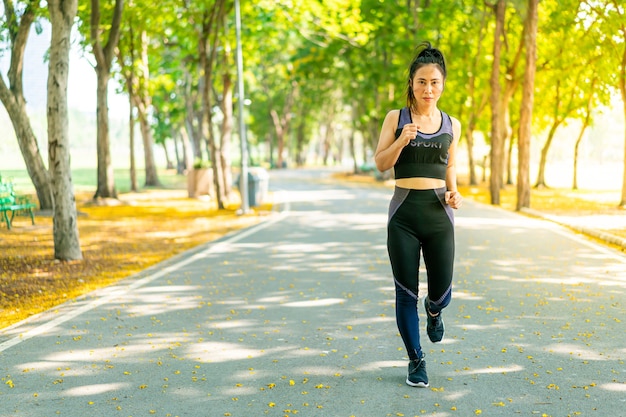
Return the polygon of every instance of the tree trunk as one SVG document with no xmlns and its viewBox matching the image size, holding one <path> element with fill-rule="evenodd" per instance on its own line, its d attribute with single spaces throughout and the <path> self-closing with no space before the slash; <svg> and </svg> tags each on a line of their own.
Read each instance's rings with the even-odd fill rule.
<svg viewBox="0 0 626 417">
<path fill-rule="evenodd" d="M 328 166 L 331 155 L 332 142 L 334 138 L 334 130 L 332 121 L 334 116 L 332 113 L 326 117 L 327 122 L 323 125 L 325 129 L 325 133 L 323 137 L 322 148 L 322 160 L 324 166 Z"/>
<path fill-rule="evenodd" d="M 622 28 L 623 40 L 621 48 L 623 47 L 621 64 L 619 72 L 619 78 L 618 82 L 622 100 L 624 120 L 622 121 L 626 122 L 626 45 L 623 44 L 626 42 L 626 29 Z M 624 130 L 624 148 L 623 171 L 622 186 L 621 197 L 619 205 L 620 208 L 626 208 L 626 127 Z"/>
<path fill-rule="evenodd" d="M 300 108 L 300 113 L 297 119 L 298 121 L 298 126 L 296 132 L 296 145 L 295 143 L 296 151 L 296 165 L 299 167 L 303 166 L 305 162 L 306 156 L 304 152 L 304 147 L 306 135 L 306 117 L 304 116 L 305 110 L 304 108 Z"/>
<path fill-rule="evenodd" d="M 217 208 L 220 210 L 225 208 L 225 201 L 223 183 L 223 171 L 221 165 L 222 158 L 221 155 L 221 150 L 213 135 L 213 127 L 211 106 L 209 96 L 209 91 L 205 90 L 203 93 L 203 111 L 206 129 L 204 129 L 204 137 L 212 167 L 213 173 L 213 179 L 215 191 L 215 196 L 217 204 Z M 210 84 L 210 78 L 207 79 Z"/>
<path fill-rule="evenodd" d="M 176 161 L 176 167 L 175 165 L 177 175 L 181 175 L 184 174 L 184 164 L 179 147 L 179 139 L 177 130 L 172 126 L 170 132 L 174 145 L 174 154 Z"/>
<path fill-rule="evenodd" d="M 180 130 L 182 146 L 183 148 L 184 170 L 187 172 L 193 168 L 193 146 L 188 134 L 188 129 L 182 127 Z"/>
<path fill-rule="evenodd" d="M 331 148 L 332 149 L 331 143 L 334 138 L 334 131 L 331 122 L 326 123 L 326 133 L 324 137 L 323 148 L 323 166 L 329 166 L 329 160 L 332 156 Z"/>
<path fill-rule="evenodd" d="M 501 91 L 500 76 L 501 49 L 506 7 L 504 0 L 499 0 L 494 7 L 496 18 L 496 24 L 494 35 L 493 61 L 490 81 L 491 91 L 491 140 L 490 163 L 490 186 L 491 204 L 496 205 L 500 205 L 500 194 L 503 184 L 503 168 L 504 152 L 502 132 L 500 121 L 501 104 L 500 95 Z"/>
<path fill-rule="evenodd" d="M 532 117 L 534 101 L 534 85 L 536 69 L 536 60 L 537 54 L 536 47 L 536 43 L 538 16 L 538 0 L 528 0 L 528 12 L 525 24 L 527 28 L 525 32 L 526 64 L 524 79 L 520 117 L 519 135 L 518 144 L 518 167 L 517 198 L 516 209 L 519 210 L 530 207 L 530 147 L 532 135 Z"/>
<path fill-rule="evenodd" d="M 468 126 L 465 130 L 465 136 L 467 144 L 468 152 L 469 176 L 469 185 L 477 185 L 478 183 L 476 175 L 476 166 L 474 154 L 473 149 L 474 145 L 473 136 L 474 129 L 473 128 L 473 120 L 469 121 Z M 474 118 L 470 115 L 470 119 Z"/>
<path fill-rule="evenodd" d="M 94 198 L 117 198 L 110 152 L 108 104 L 108 82 L 110 78 L 111 64 L 119 38 L 124 0 L 116 0 L 114 10 L 106 44 L 102 45 L 101 36 L 106 38 L 103 34 L 100 19 L 100 0 L 91 0 L 90 40 L 96 63 L 95 69 L 97 77 L 97 159 L 98 163 L 97 172 L 97 188 Z"/>
<path fill-rule="evenodd" d="M 217 200 L 217 205 L 220 210 L 225 208 L 225 201 L 223 185 L 224 184 L 223 175 L 223 170 L 221 166 L 222 157 L 221 156 L 221 152 L 214 140 L 210 140 L 209 144 L 209 148 L 210 158 L 212 166 L 213 172 L 213 176 L 215 191 L 215 196 Z"/>
<path fill-rule="evenodd" d="M 504 91 L 502 97 L 502 106 L 503 112 L 500 126 L 503 130 L 504 140 L 508 145 L 506 163 L 507 180 L 506 183 L 510 185 L 513 184 L 513 172 L 512 165 L 513 152 L 515 144 L 515 134 L 520 132 L 513 128 L 511 121 L 511 103 L 518 87 L 520 82 L 517 76 L 517 68 L 521 59 L 524 48 L 526 26 L 524 26 L 523 32 L 514 57 L 507 68 L 504 85 Z"/>
<path fill-rule="evenodd" d="M 276 168 L 279 169 L 283 167 L 283 160 L 284 144 L 285 130 L 283 124 L 283 120 L 279 116 L 275 109 L 272 109 L 270 112 L 273 122 L 274 126 L 277 145 Z"/>
<path fill-rule="evenodd" d="M 545 174 L 545 168 L 547 164 L 547 156 L 552 142 L 559 126 L 567 119 L 569 111 L 573 106 L 573 97 L 571 98 L 569 103 L 564 112 L 561 110 L 563 106 L 560 85 L 560 80 L 557 79 L 555 89 L 555 100 L 553 117 L 553 121 L 546 141 L 542 149 L 537 180 L 535 186 L 537 188 L 546 187 Z M 593 92 L 588 95 L 593 96 Z"/>
<path fill-rule="evenodd" d="M 23 12 L 19 21 L 11 2 L 5 2 L 4 14 L 5 14 L 4 24 L 10 32 L 11 47 L 11 61 L 8 73 L 9 86 L 5 84 L 4 79 L 0 76 L 0 100 L 6 109 L 12 123 L 27 170 L 36 191 L 41 210 L 53 210 L 54 206 L 53 194 L 49 175 L 39 149 L 37 140 L 32 129 L 26 108 L 26 103 L 23 93 L 23 67 L 24 55 L 29 34 L 36 12 L 39 8 L 39 2 L 28 4 Z"/>
<path fill-rule="evenodd" d="M 510 131 L 512 132 L 508 134 L 507 142 L 508 140 L 507 159 L 507 165 L 506 169 L 507 175 L 507 184 L 512 185 L 513 183 L 513 169 L 512 171 L 513 152 L 515 144 L 515 140 L 514 131 Z"/>
<path fill-rule="evenodd" d="M 142 137 L 144 152 L 145 172 L 145 186 L 149 187 L 150 186 L 156 187 L 161 186 L 157 173 L 156 164 L 154 159 L 152 130 L 148 120 L 148 116 L 146 110 L 138 108 L 139 123 Z"/>
<path fill-rule="evenodd" d="M 291 88 L 286 98 L 282 111 L 282 118 L 274 108 L 270 109 L 270 115 L 275 129 L 277 144 L 277 158 L 276 167 L 280 169 L 284 165 L 283 160 L 283 156 L 285 144 L 285 139 L 289 130 L 290 121 L 292 116 L 291 113 L 297 90 L 298 85 L 296 81 L 291 81 Z"/>
<path fill-rule="evenodd" d="M 113 167 L 111 162 L 109 128 L 108 103 L 107 91 L 109 76 L 108 70 L 96 66 L 97 78 L 97 189 L 93 199 L 102 198 L 117 198 L 117 192 L 115 186 Z"/>
<path fill-rule="evenodd" d="M 478 66 L 483 56 L 483 42 L 487 32 L 486 28 L 488 24 L 488 12 L 484 10 L 481 14 L 480 28 L 476 42 L 477 48 L 475 55 L 471 61 L 472 62 L 468 80 L 468 90 L 467 94 L 471 101 L 469 113 L 464 131 L 467 144 L 469 172 L 469 185 L 478 185 L 476 173 L 476 164 L 474 152 L 474 133 L 479 118 L 487 103 L 487 95 L 481 94 L 480 100 L 476 96 L 476 89 Z"/>
<path fill-rule="evenodd" d="M 149 74 L 148 55 L 147 51 L 148 43 L 147 35 L 144 29 L 140 35 L 140 53 L 139 51 L 140 60 L 137 62 L 135 51 L 135 44 L 131 38 L 129 51 L 131 63 L 123 73 L 127 87 L 130 99 L 131 119 L 131 138 L 133 138 L 131 150 L 131 171 L 135 171 L 134 164 L 135 160 L 134 153 L 134 125 L 132 117 L 133 108 L 137 108 L 137 114 L 140 126 L 144 151 L 145 182 L 144 186 L 160 186 L 153 151 L 154 144 L 151 127 L 149 125 L 147 113 L 151 107 L 151 97 L 148 93 Z M 118 60 L 123 63 L 123 57 L 118 49 Z M 130 36 L 134 35 L 131 27 Z M 134 180 L 136 187 L 136 176 Z M 137 71 L 135 65 L 139 67 Z"/>
<path fill-rule="evenodd" d="M 577 191 L 578 187 L 577 173 L 578 171 L 578 164 L 579 148 L 583 138 L 586 130 L 589 124 L 590 114 L 591 113 L 587 113 L 586 117 L 580 130 L 579 134 L 575 143 L 574 153 L 573 168 L 573 178 L 572 189 Z"/>
<path fill-rule="evenodd" d="M 187 71 L 185 71 L 185 76 L 184 99 L 186 112 L 185 113 L 185 126 L 187 133 L 187 138 L 190 139 L 192 158 L 191 163 L 195 159 L 202 161 L 203 157 L 200 144 L 201 140 L 201 134 L 196 127 L 197 113 L 194 104 L 196 102 L 197 94 L 192 91 L 192 75 Z M 186 169 L 191 169 L 192 165 L 188 165 Z"/>
<path fill-rule="evenodd" d="M 150 77 L 148 57 L 148 39 L 146 31 L 144 30 L 140 34 L 141 44 L 141 53 L 139 82 L 140 88 L 136 90 L 135 101 L 135 105 L 138 111 L 138 115 L 142 136 L 144 152 L 145 178 L 145 186 L 161 186 L 158 176 L 156 165 L 154 158 L 154 142 L 150 125 L 148 119 L 148 112 L 152 106 L 151 97 L 148 91 L 148 86 Z"/>
<path fill-rule="evenodd" d="M 535 186 L 535 188 L 546 187 L 545 174 L 545 167 L 547 163 L 547 158 L 548 152 L 556 132 L 562 120 L 557 117 L 554 121 L 549 131 L 548 136 L 544 145 L 541 150 L 541 154 L 537 179 Z"/>
<path fill-rule="evenodd" d="M 231 151 L 233 124 L 233 95 L 232 80 L 228 65 L 225 65 L 223 76 L 223 90 L 221 108 L 223 115 L 221 138 L 221 151 L 220 153 L 221 161 L 224 197 L 227 198 L 232 192 Z M 228 56 L 224 56 L 224 64 L 229 63 Z"/>
<path fill-rule="evenodd" d="M 356 153 L 356 149 L 355 142 L 356 138 L 355 135 L 355 131 L 352 129 L 350 129 L 350 134 L 348 140 L 350 152 L 350 155 L 353 161 L 353 174 L 357 174 L 359 170 L 358 167 L 358 163 Z"/>
<path fill-rule="evenodd" d="M 32 182 L 35 188 L 41 210 L 53 210 L 54 204 L 53 193 L 49 175 L 40 152 L 37 140 L 32 129 L 26 109 L 24 98 L 20 98 L 14 97 L 4 83 L 3 79 L 0 77 L 0 98 L 11 120 L 26 167 Z"/>
<path fill-rule="evenodd" d="M 578 162 L 579 148 L 583 138 L 586 130 L 590 123 L 593 103 L 593 94 L 588 94 L 587 96 L 588 98 L 585 110 L 585 117 L 575 144 L 574 152 L 573 171 L 573 178 L 572 189 L 577 190 L 578 188 L 578 182 L 577 178 L 578 168 Z M 595 76 L 593 77 L 589 90 L 591 92 L 595 91 L 595 87 L 599 77 Z"/>
<path fill-rule="evenodd" d="M 218 209 L 225 208 L 223 196 L 223 180 L 222 176 L 220 150 L 213 137 L 212 128 L 212 108 L 210 96 L 210 90 L 212 85 L 213 65 L 217 51 L 217 35 L 224 11 L 224 4 L 225 0 L 217 0 L 212 7 L 210 11 L 206 10 L 202 17 L 202 22 L 199 37 L 198 49 L 199 53 L 199 66 L 203 70 L 200 78 L 199 87 L 201 94 L 201 107 L 202 111 L 201 115 L 198 119 L 199 130 L 202 134 L 212 163 L 214 183 Z M 211 36 L 214 37 L 210 42 Z"/>
<path fill-rule="evenodd" d="M 129 140 L 130 186 L 130 190 L 134 192 L 138 192 L 135 150 L 135 125 L 134 104 L 133 100 L 135 88 L 135 80 L 134 65 L 130 65 L 121 71 L 127 87 L 129 102 Z M 134 31 L 132 26 L 132 22 L 129 22 L 129 38 L 130 38 L 128 55 L 130 55 L 130 62 L 135 63 L 135 56 Z M 124 61 L 121 50 L 118 48 L 116 51 L 119 62 L 123 63 Z"/>
<path fill-rule="evenodd" d="M 138 191 L 137 176 L 136 168 L 135 149 L 135 137 L 134 132 L 135 128 L 134 109 L 132 97 L 133 92 L 132 83 L 132 79 L 127 83 L 129 90 L 129 136 L 130 158 L 130 187 L 131 191 L 136 192 Z"/>
<path fill-rule="evenodd" d="M 508 82 L 502 98 L 502 104 L 501 108 L 503 113 L 500 125 L 502 129 L 501 133 L 503 137 L 503 144 L 508 144 L 507 153 L 504 170 L 506 173 L 506 184 L 513 184 L 512 165 L 512 154 L 514 143 L 514 130 L 511 125 L 510 108 L 510 104 L 516 87 L 514 88 L 509 88 Z"/>
<path fill-rule="evenodd" d="M 351 118 L 353 122 L 350 126 L 350 147 L 354 161 L 353 170 L 356 175 L 360 171 L 359 166 L 360 166 L 356 158 L 356 120 L 358 119 L 357 114 L 357 107 L 355 103 L 351 107 L 351 114 L 352 114 Z M 363 157 L 362 166 L 367 164 L 366 156 L 366 152 L 364 152 Z M 301 120 L 301 124 L 305 124 L 302 122 Z"/>
<path fill-rule="evenodd" d="M 77 11 L 77 0 L 49 0 L 48 5 L 52 29 L 51 42 L 49 57 L 49 70 L 47 86 L 47 108 L 49 163 L 55 207 L 53 217 L 54 258 L 61 260 L 78 260 L 82 259 L 77 222 L 77 213 L 71 175 L 68 116 L 67 92 L 69 69 L 69 56 L 71 45 L 71 31 Z"/>
<path fill-rule="evenodd" d="M 622 184 L 621 199 L 619 205 L 622 208 L 626 208 L 626 130 L 625 128 L 624 139 L 624 144 L 623 175 Z M 622 97 L 623 105 L 624 120 L 626 121 L 626 80 L 624 77 L 624 73 L 625 71 L 624 66 L 626 63 L 626 47 L 624 47 L 624 59 L 622 63 L 622 78 L 620 81 L 620 88 Z"/>
<path fill-rule="evenodd" d="M 166 170 L 170 170 L 175 168 L 175 164 L 172 162 L 168 148 L 166 142 L 161 142 L 160 144 L 163 149 L 166 161 Z"/>
</svg>

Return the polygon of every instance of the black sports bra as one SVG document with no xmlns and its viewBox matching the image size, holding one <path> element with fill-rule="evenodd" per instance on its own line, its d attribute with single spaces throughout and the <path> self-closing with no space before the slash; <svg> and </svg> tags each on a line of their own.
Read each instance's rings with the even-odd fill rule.
<svg viewBox="0 0 626 417">
<path fill-rule="evenodd" d="M 395 179 L 417 177 L 435 178 L 445 180 L 448 161 L 449 149 L 454 137 L 453 133 L 451 117 L 441 110 L 442 120 L 440 128 L 437 132 L 430 134 L 423 133 L 418 130 L 417 137 L 409 142 L 403 149 L 399 157 L 394 166 L 395 175 Z M 399 137 L 405 124 L 412 123 L 411 115 L 407 106 L 400 110 L 400 115 L 397 129 L 395 133 L 395 139 Z"/>
</svg>

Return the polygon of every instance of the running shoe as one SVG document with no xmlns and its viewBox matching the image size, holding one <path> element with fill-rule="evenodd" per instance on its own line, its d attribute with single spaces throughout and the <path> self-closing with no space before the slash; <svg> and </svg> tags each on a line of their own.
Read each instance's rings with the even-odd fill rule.
<svg viewBox="0 0 626 417">
<path fill-rule="evenodd" d="M 408 365 L 408 373 L 406 381 L 406 384 L 413 387 L 419 387 L 424 388 L 429 386 L 428 378 L 426 370 L 426 366 L 424 356 L 422 355 L 421 359 L 411 360 Z"/>
<path fill-rule="evenodd" d="M 429 308 L 430 301 L 427 296 L 424 299 L 424 305 L 427 317 L 427 328 L 426 328 L 428 336 L 431 342 L 435 343 L 443 341 L 445 330 L 444 323 L 441 312 L 436 316 L 431 316 Z"/>
</svg>

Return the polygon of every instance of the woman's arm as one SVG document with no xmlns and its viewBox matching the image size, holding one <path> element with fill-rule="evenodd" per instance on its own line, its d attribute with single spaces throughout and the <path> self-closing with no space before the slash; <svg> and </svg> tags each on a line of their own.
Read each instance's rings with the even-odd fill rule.
<svg viewBox="0 0 626 417">
<path fill-rule="evenodd" d="M 461 133 L 461 123 L 455 118 L 451 118 L 453 130 L 453 140 L 449 149 L 448 158 L 448 162 L 446 174 L 446 185 L 447 189 L 446 196 L 446 201 L 451 207 L 455 209 L 460 207 L 462 201 L 462 197 L 457 188 L 456 159 L 456 151 Z"/>
<path fill-rule="evenodd" d="M 394 166 L 403 148 L 408 144 L 410 140 L 416 137 L 418 127 L 414 124 L 409 124 L 405 125 L 399 138 L 396 141 L 395 132 L 398 125 L 400 110 L 391 110 L 385 117 L 381 130 L 377 147 L 375 153 L 375 161 L 377 169 L 382 172 L 386 171 Z"/>
</svg>

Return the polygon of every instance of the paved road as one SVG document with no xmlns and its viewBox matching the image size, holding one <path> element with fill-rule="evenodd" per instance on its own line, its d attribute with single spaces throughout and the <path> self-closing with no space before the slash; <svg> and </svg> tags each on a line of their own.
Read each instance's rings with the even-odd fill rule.
<svg viewBox="0 0 626 417">
<path fill-rule="evenodd" d="M 547 222 L 468 202 L 457 214 L 457 251 L 454 301 L 445 312 L 447 335 L 442 344 L 429 343 L 422 328 L 431 386 L 425 390 L 405 386 L 406 358 L 394 321 L 394 294 L 385 245 L 386 212 L 391 190 L 365 185 L 341 186 L 315 171 L 273 172 L 270 185 L 283 210 L 258 225 L 179 256 L 126 281 L 0 332 L 0 417 L 81 416 L 225 416 L 246 417 L 279 416 L 379 417 L 386 416 L 626 416 L 626 341 L 625 332 L 626 258 Z"/>
</svg>

